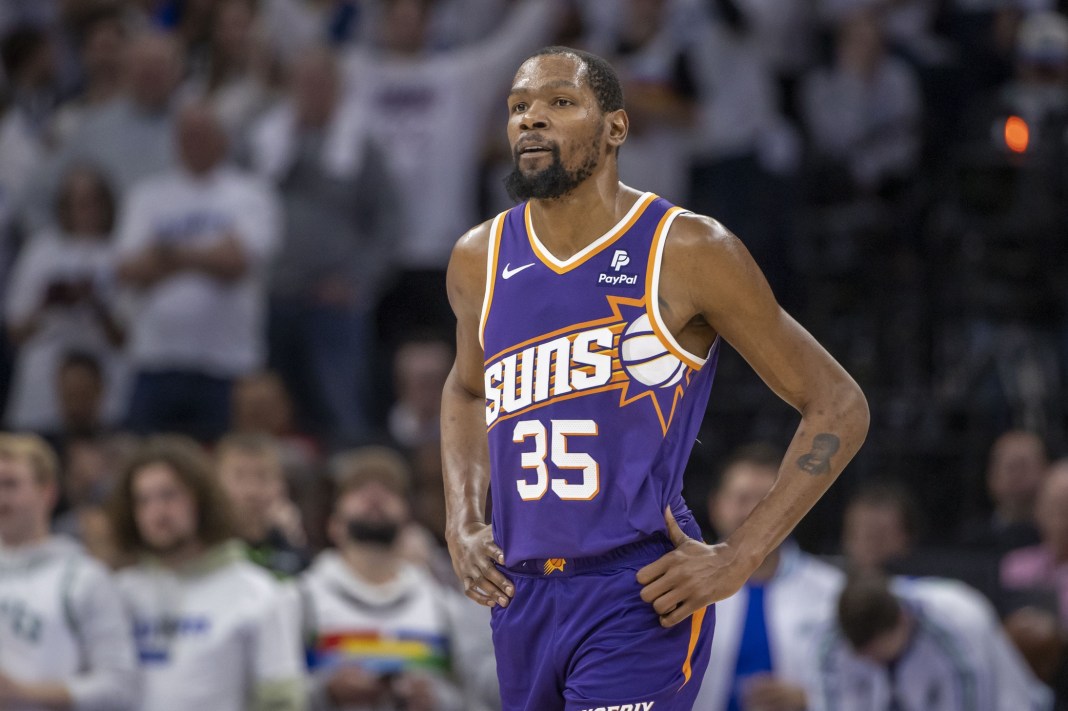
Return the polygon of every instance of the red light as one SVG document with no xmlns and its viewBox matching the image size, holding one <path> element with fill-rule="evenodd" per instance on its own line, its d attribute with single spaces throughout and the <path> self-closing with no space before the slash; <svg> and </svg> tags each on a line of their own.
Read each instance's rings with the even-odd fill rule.
<svg viewBox="0 0 1068 711">
<path fill-rule="evenodd" d="M 1010 150 L 1016 153 L 1023 153 L 1027 151 L 1029 144 L 1029 128 L 1026 122 L 1021 118 L 1017 116 L 1009 116 L 1005 122 L 1004 133 L 1005 143 Z"/>
</svg>

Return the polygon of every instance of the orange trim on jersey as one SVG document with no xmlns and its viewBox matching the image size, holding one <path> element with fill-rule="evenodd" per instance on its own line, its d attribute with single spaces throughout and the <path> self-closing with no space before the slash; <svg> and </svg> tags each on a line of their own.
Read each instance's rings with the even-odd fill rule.
<svg viewBox="0 0 1068 711">
<path fill-rule="evenodd" d="M 492 229 L 489 249 L 490 253 L 487 262 L 487 281 L 483 307 L 479 327 L 479 343 L 484 347 L 484 332 L 492 302 L 497 271 L 501 234 L 502 236 L 507 210 L 498 215 Z"/>
<path fill-rule="evenodd" d="M 653 390 L 646 390 L 628 399 L 630 382 L 619 359 L 619 334 L 625 326 L 620 309 L 620 304 L 649 310 L 644 300 L 608 295 L 607 300 L 613 312 L 610 316 L 583 323 L 573 325 L 538 336 L 504 350 L 485 361 L 486 366 L 508 354 L 524 350 L 530 345 L 543 343 L 563 334 L 579 333 L 593 327 L 606 325 L 614 332 L 613 345 L 598 352 L 614 351 L 610 379 L 606 384 L 591 389 L 574 391 L 558 396 L 554 395 L 541 402 L 533 403 L 517 411 L 499 415 L 487 428 L 487 433 L 500 423 L 554 403 L 589 395 L 620 389 L 620 408 L 647 397 L 651 400 L 664 434 L 666 435 L 678 403 L 686 391 L 682 382 L 675 384 L 670 411 L 666 417 Z M 690 367 L 684 375 L 685 385 L 689 384 L 693 374 L 697 369 Z M 588 372 L 595 366 L 583 365 L 572 369 Z M 517 363 L 516 376 L 520 375 L 522 368 Z"/>
<path fill-rule="evenodd" d="M 665 228 L 671 216 L 687 212 L 681 208 L 673 206 L 665 213 L 657 227 L 652 241 L 649 258 L 647 263 L 646 286 L 646 307 L 652 329 L 655 334 L 665 348 L 689 367 L 695 370 L 700 370 L 703 365 L 700 361 L 696 360 L 694 355 L 686 352 L 674 344 L 674 339 L 668 336 L 660 326 L 655 304 L 660 295 L 654 292 L 654 283 L 659 265 L 656 258 L 661 241 L 666 237 L 667 230 Z"/>
<path fill-rule="evenodd" d="M 556 273 L 562 275 L 581 265 L 616 241 L 631 228 L 657 196 L 651 193 L 645 193 L 632 207 L 633 213 L 625 223 L 617 226 L 582 250 L 567 260 L 559 260 L 549 253 L 540 243 L 535 234 L 532 223 L 530 202 L 526 204 L 524 211 L 524 221 L 530 246 L 540 261 Z M 585 249 L 590 249 L 589 253 L 583 253 Z"/>
<path fill-rule="evenodd" d="M 619 327 L 614 331 L 614 338 L 618 337 L 619 333 L 626 324 L 621 321 L 617 308 L 615 314 L 605 317 L 575 324 L 537 336 L 510 347 L 495 354 L 484 361 L 484 365 L 488 365 L 507 354 L 524 349 L 530 345 L 550 340 L 557 336 L 586 330 L 600 326 L 610 325 Z M 628 302 L 635 306 L 643 306 L 642 302 L 638 300 L 620 298 L 619 301 Z"/>
<path fill-rule="evenodd" d="M 702 608 L 691 615 L 691 630 L 686 657 L 682 666 L 682 670 L 684 678 L 683 686 L 690 681 L 692 674 L 692 659 L 700 634 L 702 625 L 706 612 L 707 608 Z"/>
</svg>

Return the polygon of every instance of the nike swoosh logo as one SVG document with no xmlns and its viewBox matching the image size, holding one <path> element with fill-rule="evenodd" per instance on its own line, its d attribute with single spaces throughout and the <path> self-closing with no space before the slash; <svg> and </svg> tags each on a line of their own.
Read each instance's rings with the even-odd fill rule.
<svg viewBox="0 0 1068 711">
<path fill-rule="evenodd" d="M 511 277 L 528 268 L 534 266 L 535 263 L 531 263 L 518 267 L 514 269 L 509 269 L 510 263 L 504 267 L 502 274 L 502 278 L 506 280 L 511 278 Z"/>
</svg>

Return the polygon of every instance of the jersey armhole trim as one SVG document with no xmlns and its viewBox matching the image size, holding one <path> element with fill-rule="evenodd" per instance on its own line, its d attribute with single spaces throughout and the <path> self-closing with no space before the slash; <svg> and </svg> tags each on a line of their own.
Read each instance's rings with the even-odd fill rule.
<svg viewBox="0 0 1068 711">
<path fill-rule="evenodd" d="M 672 207 L 663 216 L 654 234 L 647 268 L 646 285 L 647 312 L 654 332 L 665 347 L 690 368 L 700 371 L 707 359 L 688 352 L 679 344 L 663 321 L 659 307 L 659 287 L 663 253 L 667 235 L 675 218 L 682 214 L 691 214 L 682 208 Z M 710 355 L 718 345 L 719 339 L 718 334 L 709 352 Z"/>
<path fill-rule="evenodd" d="M 491 225 L 490 241 L 488 246 L 486 280 L 484 298 L 480 316 L 479 331 L 479 343 L 485 350 L 484 335 L 492 300 L 497 268 L 501 235 L 503 231 L 504 219 L 508 211 L 499 213 Z"/>
</svg>

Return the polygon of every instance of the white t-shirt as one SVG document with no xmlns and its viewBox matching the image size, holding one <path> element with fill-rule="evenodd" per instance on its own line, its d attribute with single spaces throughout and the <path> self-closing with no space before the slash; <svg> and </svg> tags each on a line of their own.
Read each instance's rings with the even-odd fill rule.
<svg viewBox="0 0 1068 711">
<path fill-rule="evenodd" d="M 220 168 L 200 179 L 180 170 L 157 175 L 134 186 L 124 206 L 117 245 L 120 261 L 154 244 L 210 246 L 228 234 L 238 238 L 251 264 L 245 276 L 228 283 L 198 271 L 182 271 L 133 295 L 128 344 L 129 357 L 136 368 L 144 370 L 191 370 L 221 377 L 234 377 L 258 368 L 265 359 L 265 266 L 278 246 L 280 227 L 280 203 L 270 186 L 248 174 L 227 168 Z"/>
<path fill-rule="evenodd" d="M 121 418 L 127 395 L 128 368 L 121 349 L 110 343 L 100 319 L 87 303 L 69 307 L 52 307 L 45 312 L 41 326 L 19 349 L 14 372 L 12 391 L 3 421 L 11 428 L 44 431 L 56 430 L 60 424 L 55 382 L 58 368 L 64 355 L 71 351 L 85 352 L 99 358 L 105 379 L 104 424 L 115 424 Z M 25 321 L 37 311 L 50 285 L 55 282 L 89 282 L 105 307 L 114 315 L 116 310 L 116 295 L 113 283 L 114 249 L 108 241 L 96 239 L 80 239 L 50 230 L 35 236 L 24 249 L 16 262 L 7 290 L 4 316 L 9 324 Z"/>
<path fill-rule="evenodd" d="M 60 537 L 51 537 L 42 543 L 13 549 L 0 546 L 0 672 L 18 681 L 34 683 L 62 683 L 73 698 L 75 711 L 129 711 L 136 707 L 138 696 L 138 676 L 129 620 L 118 596 L 114 582 L 101 564 L 90 558 L 73 542 Z M 44 706 L 4 706 L 5 711 L 44 711 Z"/>
<path fill-rule="evenodd" d="M 499 120 L 489 128 L 504 134 L 508 83 L 526 53 L 534 51 L 547 39 L 554 13 L 551 0 L 526 0 L 491 39 L 459 50 L 415 58 L 397 58 L 357 49 L 347 58 L 346 77 L 354 101 L 360 108 L 351 113 L 364 119 L 371 137 L 382 146 L 400 193 L 407 224 L 398 239 L 395 251 L 405 268 L 444 268 L 456 239 L 477 222 L 479 165 L 487 120 L 494 114 Z M 496 100 L 500 112 L 490 113 Z"/>
<path fill-rule="evenodd" d="M 256 699 L 268 693 L 276 700 L 271 710 L 286 711 L 302 708 L 300 645 L 292 618 L 287 617 L 277 583 L 268 573 L 245 560 L 241 547 L 228 543 L 211 550 L 181 572 L 147 562 L 118 573 L 119 588 L 133 615 L 135 639 L 143 673 L 143 711 L 243 711 L 256 707 Z"/>
<path fill-rule="evenodd" d="M 481 711 L 498 706 L 499 692 L 487 611 L 437 583 L 425 570 L 403 563 L 395 579 L 378 585 L 359 578 L 335 550 L 321 552 L 309 570 L 286 592 L 292 606 L 299 610 L 305 645 L 310 648 L 312 705 L 313 711 L 338 711 L 324 693 L 326 680 L 341 666 L 356 665 L 376 675 L 414 671 L 429 674 L 433 680 L 437 711 Z M 346 706 L 343 711 L 398 711 L 396 704 L 387 701 L 373 707 Z"/>
</svg>

